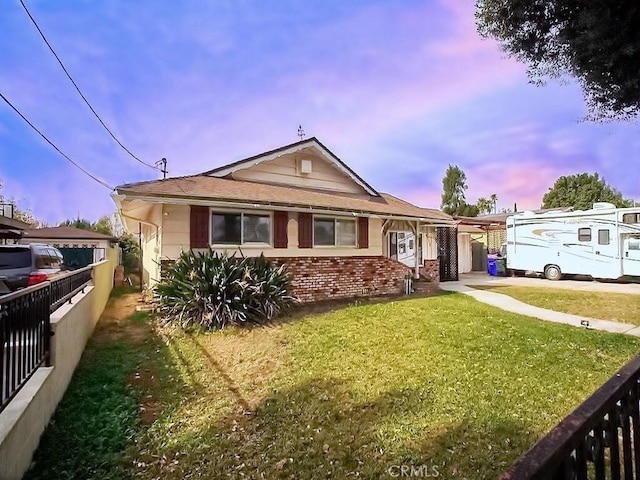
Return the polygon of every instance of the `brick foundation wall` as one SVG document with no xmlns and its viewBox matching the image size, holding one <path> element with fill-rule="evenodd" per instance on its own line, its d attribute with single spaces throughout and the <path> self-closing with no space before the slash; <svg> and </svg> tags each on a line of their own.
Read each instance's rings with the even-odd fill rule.
<svg viewBox="0 0 640 480">
<path fill-rule="evenodd" d="M 385 257 L 377 256 L 364 256 L 360 257 L 314 257 L 270 258 L 275 264 L 287 264 L 287 270 L 291 276 L 293 292 L 303 303 L 327 300 L 385 295 L 402 293 L 404 289 L 404 278 L 407 273 L 411 274 L 411 269 L 400 263 Z"/>
<path fill-rule="evenodd" d="M 440 270 L 440 263 L 438 259 L 431 259 L 427 260 L 424 260 L 424 264 L 419 269 L 421 275 L 438 284 L 440 280 L 439 274 Z"/>
</svg>

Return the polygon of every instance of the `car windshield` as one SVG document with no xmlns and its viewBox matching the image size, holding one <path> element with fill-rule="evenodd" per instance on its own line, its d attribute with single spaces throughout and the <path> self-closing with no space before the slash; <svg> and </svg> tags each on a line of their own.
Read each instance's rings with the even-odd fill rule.
<svg viewBox="0 0 640 480">
<path fill-rule="evenodd" d="M 21 248 L 2 248 L 0 251 L 0 270 L 16 269 L 29 267 L 31 264 L 31 257 L 29 249 Z"/>
</svg>

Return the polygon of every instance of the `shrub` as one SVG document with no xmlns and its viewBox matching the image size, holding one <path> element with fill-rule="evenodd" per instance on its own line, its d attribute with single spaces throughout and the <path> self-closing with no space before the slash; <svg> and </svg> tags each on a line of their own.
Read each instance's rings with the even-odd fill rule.
<svg viewBox="0 0 640 480">
<path fill-rule="evenodd" d="M 262 256 L 255 258 L 239 258 L 210 251 L 202 253 L 190 251 L 182 253 L 175 263 L 168 267 L 166 275 L 156 287 L 156 294 L 159 301 L 161 310 L 166 316 L 167 320 L 177 322 L 184 327 L 198 325 L 211 329 L 222 328 L 229 325 L 261 324 L 271 320 L 297 303 L 297 299 L 289 294 L 290 283 L 285 271 L 285 266 L 276 267 Z"/>
</svg>

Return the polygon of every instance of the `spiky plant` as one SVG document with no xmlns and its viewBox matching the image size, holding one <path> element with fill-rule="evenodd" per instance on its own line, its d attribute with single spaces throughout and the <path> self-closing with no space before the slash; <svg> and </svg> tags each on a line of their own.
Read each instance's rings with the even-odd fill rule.
<svg viewBox="0 0 640 480">
<path fill-rule="evenodd" d="M 210 251 L 203 252 L 184 251 L 174 263 L 169 266 L 165 278 L 156 286 L 156 295 L 167 320 L 177 322 L 184 327 L 192 325 L 200 325 L 209 329 L 223 328 L 228 325 L 258 324 L 268 322 L 297 303 L 297 299 L 289 294 L 290 284 L 284 266 L 276 267 L 262 256 L 255 258 L 239 258 Z"/>
</svg>

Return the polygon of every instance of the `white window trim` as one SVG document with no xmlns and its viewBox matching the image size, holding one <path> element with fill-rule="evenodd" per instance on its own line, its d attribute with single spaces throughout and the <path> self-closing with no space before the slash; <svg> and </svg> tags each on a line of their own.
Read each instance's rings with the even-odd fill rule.
<svg viewBox="0 0 640 480">
<path fill-rule="evenodd" d="M 221 208 L 209 207 L 209 245 L 213 248 L 218 249 L 240 247 L 273 247 L 273 211 L 261 210 L 245 210 Z M 239 214 L 241 217 L 241 241 L 239 244 L 223 243 L 212 243 L 213 227 L 212 215 L 217 213 L 224 214 Z M 269 216 L 269 243 L 261 242 L 244 242 L 244 225 L 243 218 L 244 214 L 251 215 Z"/>
<path fill-rule="evenodd" d="M 325 249 L 349 249 L 353 248 L 354 249 L 358 247 L 358 223 L 357 218 L 353 217 L 317 214 L 314 214 L 312 218 L 312 244 L 313 248 Z M 326 220 L 334 220 L 334 245 L 316 245 L 315 240 L 315 219 Z M 335 224 L 336 220 L 346 220 L 353 221 L 355 225 L 355 241 L 353 245 L 337 245 L 337 229 Z"/>
</svg>

